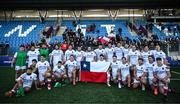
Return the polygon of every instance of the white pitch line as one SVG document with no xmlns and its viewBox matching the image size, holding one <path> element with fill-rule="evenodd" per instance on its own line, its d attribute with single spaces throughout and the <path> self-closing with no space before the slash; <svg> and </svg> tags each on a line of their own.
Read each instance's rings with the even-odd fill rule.
<svg viewBox="0 0 180 104">
<path fill-rule="evenodd" d="M 170 71 L 173 73 L 180 75 L 180 73 L 175 71 Z"/>
<path fill-rule="evenodd" d="M 180 80 L 180 79 L 174 78 L 169 79 L 172 80 Z"/>
</svg>

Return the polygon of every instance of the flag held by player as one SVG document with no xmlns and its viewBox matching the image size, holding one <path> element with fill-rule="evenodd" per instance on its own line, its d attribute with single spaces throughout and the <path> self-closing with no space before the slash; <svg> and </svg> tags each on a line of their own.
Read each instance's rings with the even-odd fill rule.
<svg viewBox="0 0 180 104">
<path fill-rule="evenodd" d="M 85 82 L 91 82 L 102 83 L 106 83 L 107 81 L 107 71 L 110 65 L 110 62 L 103 62 L 105 61 L 101 62 L 100 61 L 98 62 L 92 62 L 82 61 L 81 64 L 80 80 L 80 81 Z"/>
</svg>

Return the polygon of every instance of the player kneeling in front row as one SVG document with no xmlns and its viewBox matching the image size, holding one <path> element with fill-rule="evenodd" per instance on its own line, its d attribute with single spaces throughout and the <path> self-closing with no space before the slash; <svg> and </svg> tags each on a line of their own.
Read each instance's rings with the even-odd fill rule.
<svg viewBox="0 0 180 104">
<path fill-rule="evenodd" d="M 15 93 L 17 97 L 20 96 L 24 96 L 25 94 L 23 93 L 29 92 L 32 86 L 33 81 L 35 81 L 35 86 L 37 90 L 41 89 L 37 87 L 37 76 L 36 74 L 32 72 L 32 68 L 28 68 L 26 73 L 24 73 L 21 75 L 20 76 L 20 77 L 16 79 L 16 83 L 17 82 L 14 86 L 12 90 L 5 93 L 6 96 L 11 97 L 12 97 Z"/>
<path fill-rule="evenodd" d="M 121 72 L 121 76 L 120 74 L 122 80 L 122 84 L 125 85 L 127 84 L 129 88 L 131 83 L 130 70 L 129 71 L 130 67 L 130 66 L 127 62 L 125 57 L 122 57 L 122 63 L 120 67 Z"/>
<path fill-rule="evenodd" d="M 48 61 L 46 61 L 46 56 L 45 55 L 41 55 L 41 61 L 40 61 L 36 64 L 36 68 L 38 71 L 39 75 L 38 78 L 39 76 L 38 80 L 39 78 L 39 83 L 41 86 L 45 85 L 45 82 L 47 82 L 48 87 L 47 85 L 48 90 L 51 90 L 51 68 Z"/>
<path fill-rule="evenodd" d="M 159 89 L 160 93 L 164 95 L 165 96 L 167 96 L 168 92 L 168 85 L 170 82 L 170 78 L 171 76 L 169 67 L 168 69 L 167 66 L 162 63 L 162 59 L 160 58 L 156 58 L 157 66 L 156 64 L 154 71 L 155 69 L 155 75 L 154 75 L 156 79 L 155 87 L 156 89 L 157 87 L 156 86 L 159 86 Z"/>
<path fill-rule="evenodd" d="M 56 82 L 54 87 L 60 87 L 61 85 L 60 81 L 61 83 L 62 81 L 62 85 L 67 77 L 65 67 L 63 66 L 61 61 L 58 61 L 58 63 L 55 67 L 54 65 L 53 72 L 52 79 Z"/>
<path fill-rule="evenodd" d="M 133 88 L 138 88 L 136 87 L 141 86 L 143 91 L 144 89 L 145 91 L 145 87 L 147 80 L 146 82 L 147 78 L 146 80 L 147 72 L 145 65 L 143 64 L 143 60 L 144 59 L 140 58 L 138 60 L 138 65 L 136 65 L 134 72 L 134 77 Z"/>
<path fill-rule="evenodd" d="M 70 55 L 70 57 L 68 61 L 66 61 L 65 66 L 67 66 L 67 73 L 68 77 L 70 80 L 71 83 L 72 81 L 73 85 L 76 85 L 76 74 L 77 66 L 77 62 L 75 60 L 73 55 Z"/>
</svg>

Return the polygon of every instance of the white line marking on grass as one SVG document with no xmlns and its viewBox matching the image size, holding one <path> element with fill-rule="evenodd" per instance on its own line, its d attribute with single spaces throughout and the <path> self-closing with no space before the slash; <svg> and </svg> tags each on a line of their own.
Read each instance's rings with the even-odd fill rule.
<svg viewBox="0 0 180 104">
<path fill-rule="evenodd" d="M 173 73 L 180 75 L 180 73 L 175 71 L 170 71 Z"/>
<path fill-rule="evenodd" d="M 171 80 L 180 80 L 180 79 L 175 78 L 171 78 Z"/>
</svg>

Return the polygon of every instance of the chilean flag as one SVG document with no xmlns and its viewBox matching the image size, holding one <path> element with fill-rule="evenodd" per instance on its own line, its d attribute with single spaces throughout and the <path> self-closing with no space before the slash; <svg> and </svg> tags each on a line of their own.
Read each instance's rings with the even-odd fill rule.
<svg viewBox="0 0 180 104">
<path fill-rule="evenodd" d="M 80 80 L 80 81 L 85 82 L 91 82 L 102 83 L 106 83 L 107 81 L 107 71 L 110 65 L 110 62 L 103 61 L 93 62 L 82 61 L 81 64 Z"/>
</svg>

